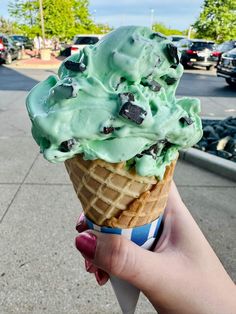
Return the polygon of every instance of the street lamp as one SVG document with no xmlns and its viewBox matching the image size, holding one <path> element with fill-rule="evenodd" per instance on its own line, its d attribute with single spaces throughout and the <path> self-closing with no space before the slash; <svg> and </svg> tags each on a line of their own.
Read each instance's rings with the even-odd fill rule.
<svg viewBox="0 0 236 314">
<path fill-rule="evenodd" d="M 150 24 L 151 30 L 153 26 L 154 14 L 154 9 L 150 9 Z"/>
</svg>

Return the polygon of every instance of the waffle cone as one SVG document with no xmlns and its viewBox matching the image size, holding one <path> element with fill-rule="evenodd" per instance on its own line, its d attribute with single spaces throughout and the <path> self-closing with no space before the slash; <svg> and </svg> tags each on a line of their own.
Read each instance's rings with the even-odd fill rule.
<svg viewBox="0 0 236 314">
<path fill-rule="evenodd" d="M 82 155 L 78 155 L 73 158 L 66 161 L 65 165 L 77 195 L 82 205 L 85 215 L 97 225 L 121 228 L 131 228 L 149 223 L 159 217 L 163 212 L 165 208 L 168 196 L 170 185 L 173 175 L 176 161 L 173 161 L 170 166 L 167 166 L 163 180 L 159 181 L 154 177 L 145 177 L 135 174 L 135 171 L 129 171 L 125 169 L 125 163 L 108 163 L 102 160 L 96 160 L 92 161 L 83 159 Z"/>
</svg>

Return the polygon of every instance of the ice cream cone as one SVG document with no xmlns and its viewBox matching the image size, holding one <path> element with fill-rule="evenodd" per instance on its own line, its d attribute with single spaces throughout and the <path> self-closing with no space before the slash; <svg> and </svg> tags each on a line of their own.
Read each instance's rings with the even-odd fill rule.
<svg viewBox="0 0 236 314">
<path fill-rule="evenodd" d="M 80 155 L 66 161 L 65 164 L 76 193 L 82 204 L 85 215 L 96 224 L 102 226 L 107 226 L 115 228 L 131 228 L 144 225 L 153 221 L 162 214 L 165 208 L 171 181 L 173 176 L 176 161 L 173 161 L 170 166 L 167 166 L 163 180 L 159 181 L 154 177 L 144 177 L 137 175 L 133 172 L 125 169 L 124 163 L 112 164 L 101 160 L 89 161 L 85 161 L 81 155 Z"/>
<path fill-rule="evenodd" d="M 167 166 L 163 180 L 159 181 L 154 177 L 142 177 L 135 174 L 134 172 L 126 170 L 124 163 L 112 164 L 101 160 L 89 161 L 85 161 L 81 155 L 75 157 L 66 161 L 65 164 L 77 195 L 81 202 L 87 220 L 88 228 L 102 232 L 120 234 L 146 249 L 150 249 L 154 242 L 161 222 L 161 216 L 165 208 L 171 181 L 173 176 L 176 161 L 173 161 L 170 166 Z M 113 276 L 110 276 L 111 283 L 123 314 L 134 314 L 140 292 L 138 289 L 127 282 Z"/>
</svg>

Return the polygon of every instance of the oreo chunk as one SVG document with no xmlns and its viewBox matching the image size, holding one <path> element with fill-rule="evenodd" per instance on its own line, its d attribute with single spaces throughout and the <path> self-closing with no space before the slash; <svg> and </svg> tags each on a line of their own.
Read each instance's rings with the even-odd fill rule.
<svg viewBox="0 0 236 314">
<path fill-rule="evenodd" d="M 186 116 L 184 117 L 182 117 L 178 120 L 182 123 L 184 124 L 187 123 L 185 124 L 190 125 L 194 123 L 194 122 L 190 117 Z"/>
<path fill-rule="evenodd" d="M 104 127 L 103 130 L 104 135 L 105 134 L 109 134 L 113 132 L 115 130 L 114 127 L 110 126 L 111 127 Z"/>
<path fill-rule="evenodd" d="M 161 79 L 163 79 L 166 83 L 168 85 L 172 85 L 176 83 L 177 81 L 177 79 L 173 77 L 167 76 L 169 75 L 164 75 L 166 76 L 162 76 Z"/>
<path fill-rule="evenodd" d="M 171 60 L 174 64 L 179 64 L 180 62 L 179 58 L 178 53 L 177 47 L 170 43 L 168 44 L 167 45 L 167 51 L 169 56 Z"/>
<path fill-rule="evenodd" d="M 62 142 L 59 147 L 59 151 L 64 152 L 69 152 L 73 147 L 76 143 L 75 139 L 69 139 L 69 140 Z"/>
<path fill-rule="evenodd" d="M 145 110 L 129 101 L 125 103 L 124 103 L 120 110 L 119 115 L 120 115 L 124 118 L 132 121 L 139 125 L 143 122 L 144 118 L 147 114 L 147 113 Z"/>
<path fill-rule="evenodd" d="M 67 69 L 72 71 L 75 72 L 84 72 L 86 69 L 86 65 L 84 63 L 80 62 L 76 62 L 69 60 L 67 60 L 64 64 Z"/>
</svg>

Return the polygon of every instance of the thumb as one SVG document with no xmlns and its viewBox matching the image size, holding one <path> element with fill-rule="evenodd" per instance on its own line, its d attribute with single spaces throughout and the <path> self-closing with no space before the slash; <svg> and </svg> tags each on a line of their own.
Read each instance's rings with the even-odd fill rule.
<svg viewBox="0 0 236 314">
<path fill-rule="evenodd" d="M 146 290 L 151 281 L 146 278 L 152 278 L 153 269 L 159 266 L 160 256 L 152 252 L 145 250 L 128 240 L 123 236 L 106 234 L 94 231 L 87 231 L 80 234 L 76 239 L 76 246 L 77 248 L 85 258 L 89 260 L 97 267 L 112 275 L 129 282 L 141 290 Z"/>
</svg>

